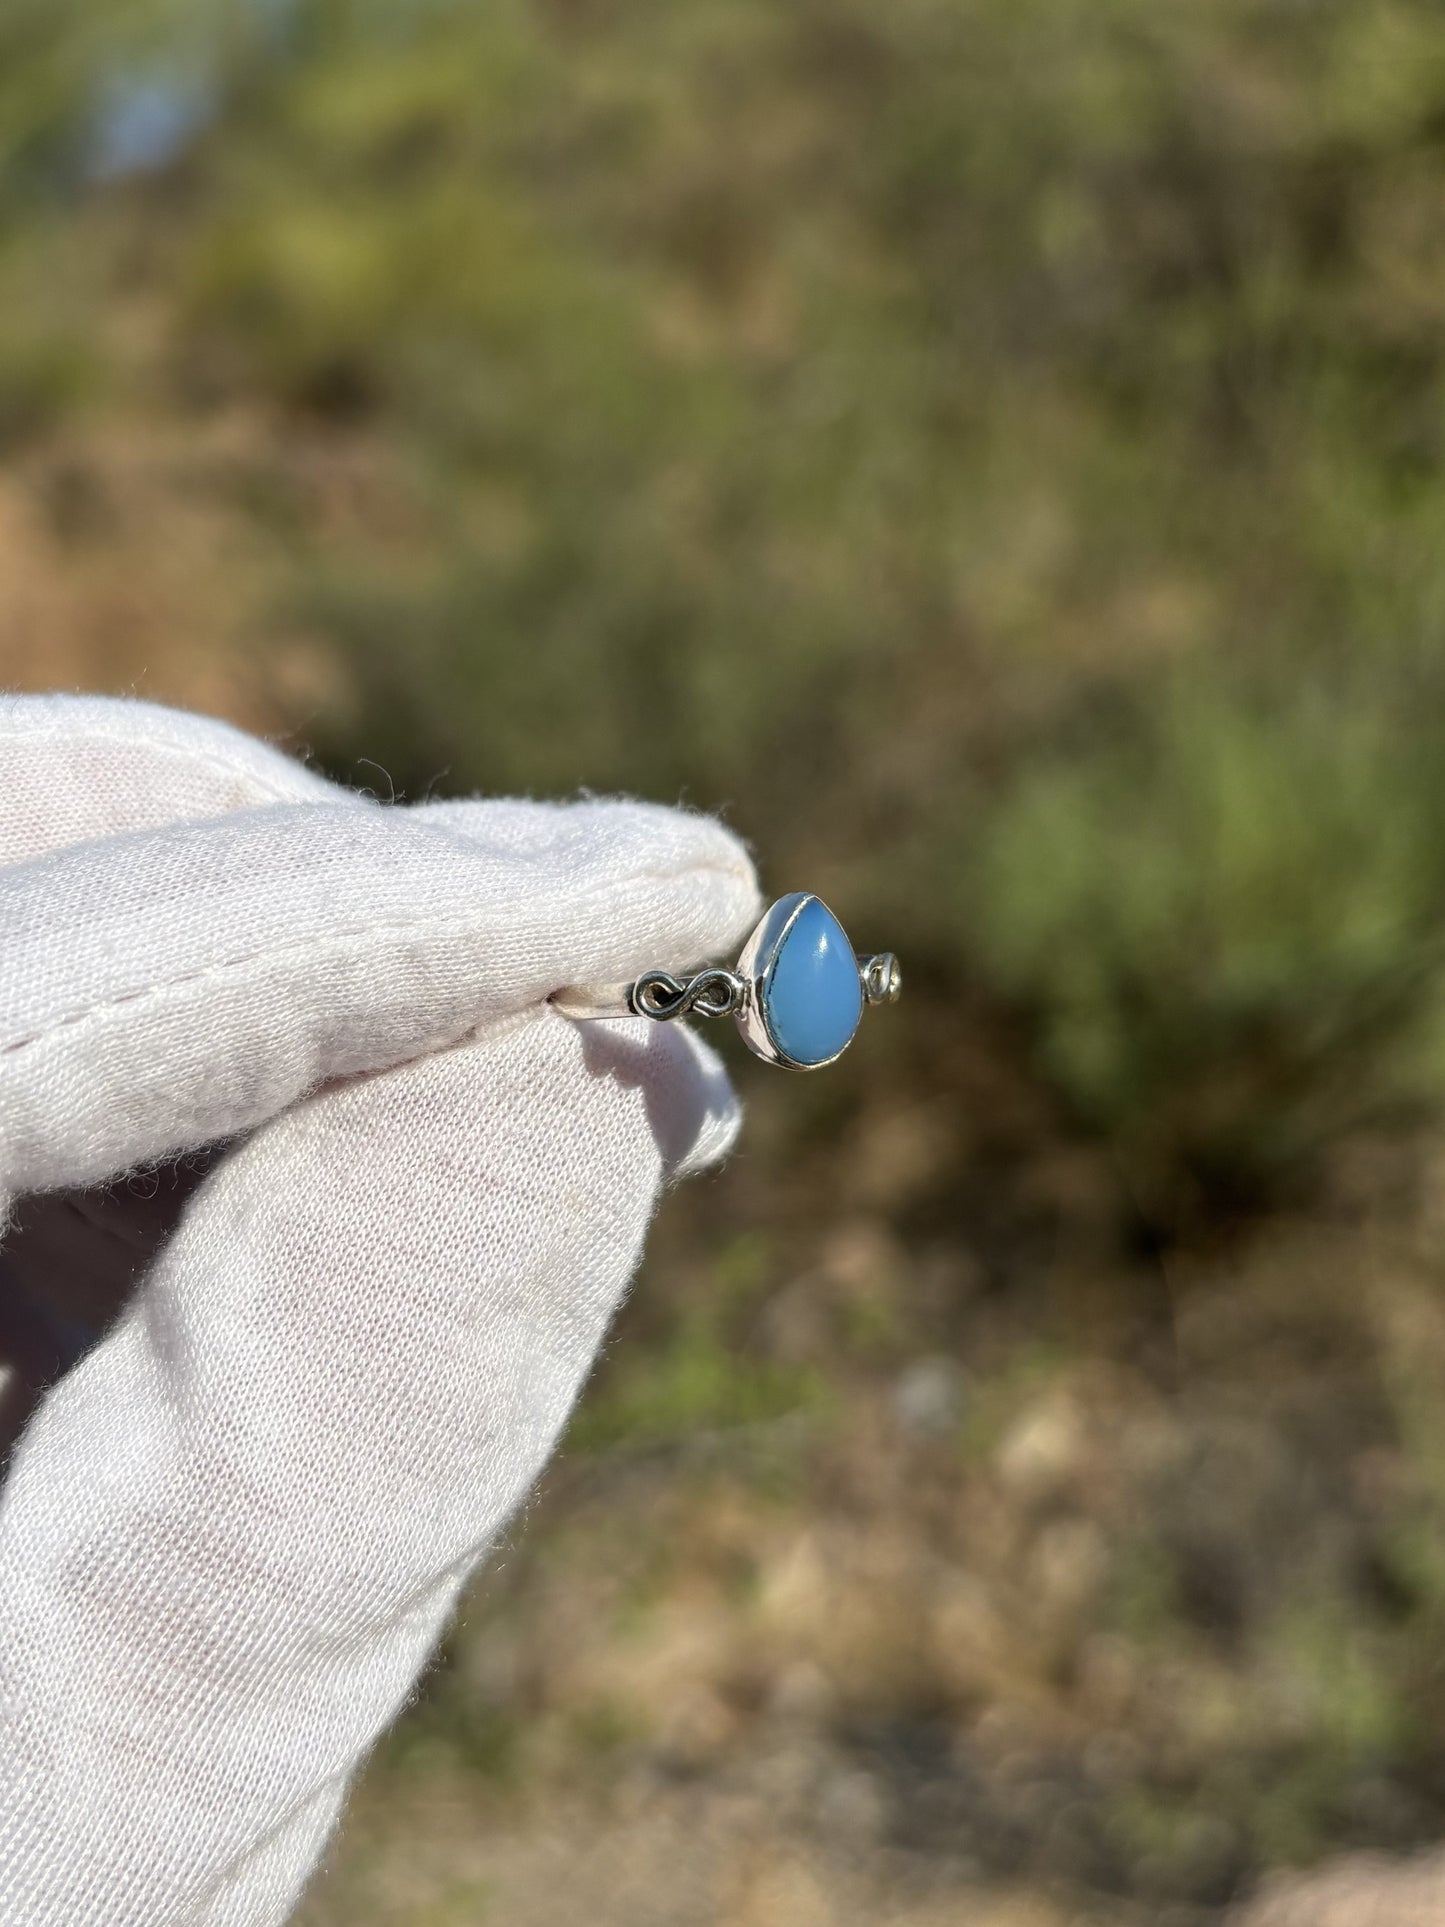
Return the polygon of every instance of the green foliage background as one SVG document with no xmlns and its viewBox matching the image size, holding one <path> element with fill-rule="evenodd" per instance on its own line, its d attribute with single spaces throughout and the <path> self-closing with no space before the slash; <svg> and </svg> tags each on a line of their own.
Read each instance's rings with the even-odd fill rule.
<svg viewBox="0 0 1445 1927">
<path fill-rule="evenodd" d="M 917 1221 L 956 1232 L 976 1200 L 954 1070 L 983 1035 L 1071 1145 L 1108 1146 L 1138 1242 L 1202 1246 L 1229 1212 L 1317 1195 L 1341 1146 L 1436 1119 L 1445 1073 L 1445 16 L 1433 0 L 889 0 L 549 0 L 160 4 L 14 0 L 0 11 L 0 436 L 13 463 L 94 423 L 261 421 L 264 450 L 217 487 L 269 567 L 237 607 L 258 687 L 279 690 L 297 646 L 319 649 L 334 673 L 323 698 L 291 702 L 292 724 L 334 768 L 401 789 L 626 790 L 720 808 L 755 842 L 769 885 L 820 889 L 864 945 L 896 945 L 910 977 L 897 1031 L 870 1033 L 827 1093 L 789 1091 L 789 1152 L 834 1133 L 889 1079 L 936 1096 L 944 1170 Z M 660 1370 L 592 1415 L 598 1437 L 788 1405 L 788 1375 L 742 1384 L 691 1313 Z M 136 77 L 208 102 L 193 136 L 156 169 L 110 179 L 95 161 L 107 100 Z M 319 448 L 363 464 L 374 494 L 359 515 L 319 512 L 303 472 Z M 1280 1837 L 1308 1852 L 1324 1799 L 1287 1781 Z M 1374 1701 L 1341 1758 L 1393 1745 Z M 1335 1651 L 1325 1608 L 1298 1652 Z M 1397 1710 L 1415 1689 L 1381 1662 Z"/>
<path fill-rule="evenodd" d="M 980 0 L 380 8 L 334 1 L 134 19 L 81 7 L 7 10 L 0 115 L 12 161 L 0 415 L 16 426 L 131 378 L 93 326 L 117 279 L 164 301 L 164 382 L 184 408 L 260 403 L 385 439 L 415 496 L 419 536 L 400 552 L 300 540 L 287 616 L 335 640 L 359 691 L 344 729 L 316 732 L 335 754 L 361 741 L 401 784 L 627 788 L 730 807 L 781 883 L 813 878 L 940 981 L 962 970 L 1025 1013 L 1041 1069 L 1080 1114 L 1187 1166 L 1256 1174 L 1349 1119 L 1430 1099 L 1440 1075 L 1427 947 L 1443 899 L 1441 321 L 1445 308 L 1445 29 L 1429 4 L 986 5 Z M 73 186 L 95 90 L 124 66 L 207 79 L 218 113 L 160 184 L 125 187 L 101 248 L 69 231 L 98 217 Z"/>
</svg>

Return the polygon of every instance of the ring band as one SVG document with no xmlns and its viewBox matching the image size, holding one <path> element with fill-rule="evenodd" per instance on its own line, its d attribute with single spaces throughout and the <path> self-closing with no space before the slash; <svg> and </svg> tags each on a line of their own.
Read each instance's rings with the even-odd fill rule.
<svg viewBox="0 0 1445 1927">
<path fill-rule="evenodd" d="M 852 1040 L 865 1005 L 896 1002 L 903 977 L 893 954 L 855 955 L 835 915 L 812 893 L 795 893 L 775 901 L 751 934 L 733 970 L 713 965 L 685 978 L 657 968 L 624 985 L 567 988 L 554 993 L 549 1001 L 560 1014 L 577 1022 L 631 1015 L 666 1021 L 689 1013 L 711 1018 L 732 1015 L 747 1046 L 763 1060 L 795 1069 L 814 1069 L 835 1061 Z"/>
</svg>

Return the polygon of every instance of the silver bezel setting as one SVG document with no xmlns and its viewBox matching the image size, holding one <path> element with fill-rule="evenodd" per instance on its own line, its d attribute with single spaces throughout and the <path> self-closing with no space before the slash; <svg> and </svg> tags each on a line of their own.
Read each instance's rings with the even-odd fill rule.
<svg viewBox="0 0 1445 1927">
<path fill-rule="evenodd" d="M 776 900 L 754 927 L 733 970 L 713 964 L 684 977 L 663 969 L 650 970 L 630 983 L 566 987 L 552 992 L 548 1000 L 557 1014 L 572 1021 L 591 1021 L 631 1015 L 666 1022 L 692 1014 L 704 1017 L 733 1016 L 745 1044 L 761 1060 L 800 1072 L 820 1069 L 837 1061 L 854 1040 L 865 1007 L 898 1001 L 903 975 L 893 953 L 852 954 L 860 989 L 859 1015 L 840 1050 L 825 1059 L 803 1063 L 789 1054 L 774 1035 L 768 1017 L 772 979 L 785 943 L 800 914 L 809 905 L 818 902 L 841 933 L 843 925 L 814 892 L 796 892 Z"/>
<path fill-rule="evenodd" d="M 768 989 L 786 938 L 806 905 L 823 901 L 814 893 L 798 892 L 776 900 L 752 932 L 737 962 L 737 972 L 745 981 L 748 989 L 741 1007 L 735 1013 L 735 1023 L 747 1047 L 762 1060 L 797 1071 L 817 1070 L 837 1061 L 856 1036 L 858 1023 L 840 1049 L 830 1057 L 805 1064 L 789 1055 L 774 1036 L 767 1021 Z M 866 989 L 860 973 L 859 1021 L 867 1002 Z"/>
</svg>

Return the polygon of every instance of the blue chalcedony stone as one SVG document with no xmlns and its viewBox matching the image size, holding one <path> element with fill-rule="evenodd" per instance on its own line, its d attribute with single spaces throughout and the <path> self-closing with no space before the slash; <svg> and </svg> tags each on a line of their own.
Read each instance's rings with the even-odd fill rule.
<svg viewBox="0 0 1445 1927">
<path fill-rule="evenodd" d="M 819 899 L 809 898 L 787 929 L 761 990 L 763 1017 L 774 1044 L 799 1065 L 814 1066 L 832 1059 L 850 1042 L 859 1022 L 864 997 L 855 955 L 839 922 Z"/>
</svg>

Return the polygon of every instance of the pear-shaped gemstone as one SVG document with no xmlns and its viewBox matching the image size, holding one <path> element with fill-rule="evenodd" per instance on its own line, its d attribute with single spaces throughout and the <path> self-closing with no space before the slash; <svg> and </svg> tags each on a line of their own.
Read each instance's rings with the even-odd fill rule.
<svg viewBox="0 0 1445 1927">
<path fill-rule="evenodd" d="M 864 999 L 856 957 L 838 920 L 818 898 L 809 898 L 791 922 L 766 974 L 762 994 L 763 1017 L 774 1044 L 792 1062 L 809 1067 L 825 1063 L 847 1047 L 859 1023 Z"/>
</svg>

